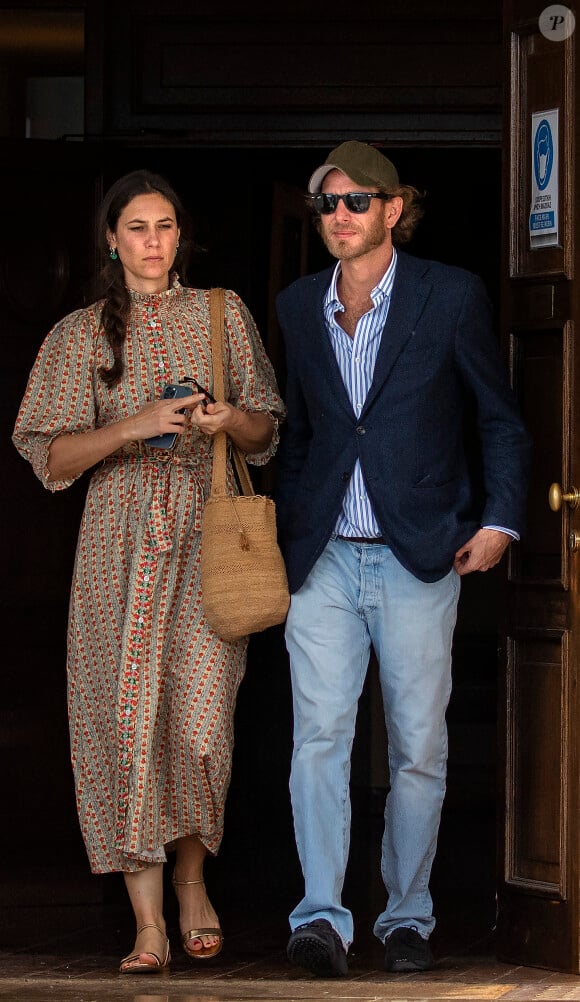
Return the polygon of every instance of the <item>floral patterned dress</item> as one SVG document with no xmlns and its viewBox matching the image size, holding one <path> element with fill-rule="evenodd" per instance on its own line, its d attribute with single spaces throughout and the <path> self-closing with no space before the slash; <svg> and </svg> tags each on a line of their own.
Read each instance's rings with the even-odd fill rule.
<svg viewBox="0 0 580 1002">
<path fill-rule="evenodd" d="M 247 641 L 223 642 L 206 623 L 201 605 L 199 572 L 201 515 L 211 484 L 212 440 L 191 425 L 170 452 L 132 443 L 102 461 L 91 477 L 79 535 L 71 595 L 68 644 L 68 694 L 71 748 L 79 817 L 92 872 L 133 871 L 166 860 L 166 851 L 177 838 L 196 834 L 211 853 L 216 853 L 222 837 L 225 799 L 230 778 L 235 700 L 245 667 Z M 74 481 L 48 482 L 47 459 L 51 441 L 59 435 L 85 432 L 133 414 L 147 402 L 160 396 L 165 386 L 190 375 L 210 390 L 213 386 L 208 291 L 182 288 L 176 280 L 167 293 L 132 294 L 131 318 L 124 348 L 125 370 L 121 382 L 108 389 L 97 373 L 100 366 L 110 367 L 113 355 L 100 327 L 100 304 L 75 312 L 57 324 L 44 341 L 32 371 L 15 427 L 14 443 L 47 488 L 56 492 Z M 276 418 L 284 413 L 273 371 L 248 310 L 234 292 L 226 292 L 225 366 L 228 401 L 248 411 L 268 411 Z M 253 464 L 265 464 L 276 449 L 278 428 L 267 451 L 247 458 Z"/>
</svg>

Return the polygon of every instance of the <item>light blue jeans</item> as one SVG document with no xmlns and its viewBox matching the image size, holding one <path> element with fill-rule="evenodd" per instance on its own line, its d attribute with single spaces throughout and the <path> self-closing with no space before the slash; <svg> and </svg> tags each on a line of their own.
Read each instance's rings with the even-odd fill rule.
<svg viewBox="0 0 580 1002">
<path fill-rule="evenodd" d="M 293 595 L 286 626 L 286 642 L 290 657 L 294 713 L 294 747 L 290 783 L 297 846 L 305 882 L 305 896 L 290 915 L 291 929 L 320 917 L 329 920 L 347 948 L 353 940 L 353 918 L 341 899 L 350 841 L 350 762 L 357 708 L 368 666 L 371 643 L 377 656 L 388 737 L 390 785 L 386 803 L 381 870 L 388 897 L 386 908 L 378 917 L 373 931 L 382 942 L 396 926 L 415 926 L 421 935 L 428 938 L 435 924 L 428 884 L 435 851 L 445 787 L 447 748 L 445 714 L 451 690 L 451 647 L 461 580 L 454 570 L 436 583 L 423 583 L 403 568 L 386 545 L 352 543 L 332 537 L 301 589 Z"/>
</svg>

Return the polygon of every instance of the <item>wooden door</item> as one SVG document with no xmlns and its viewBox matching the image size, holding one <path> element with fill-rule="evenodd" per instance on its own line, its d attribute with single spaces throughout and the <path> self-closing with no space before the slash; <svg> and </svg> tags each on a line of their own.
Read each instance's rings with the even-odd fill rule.
<svg viewBox="0 0 580 1002">
<path fill-rule="evenodd" d="M 506 642 L 502 660 L 505 667 L 499 714 L 503 748 L 498 903 L 498 956 L 504 960 L 580 974 L 579 813 L 580 693 L 578 685 L 580 650 L 579 582 L 580 568 L 580 509 L 571 498 L 553 512 L 548 502 L 550 484 L 557 483 L 567 495 L 580 483 L 580 354 L 575 345 L 579 302 L 575 237 L 578 222 L 574 188 L 577 101 L 575 87 L 578 29 L 561 31 L 557 21 L 540 23 L 545 4 L 531 0 L 505 0 L 506 69 L 505 116 L 503 331 L 511 362 L 514 381 L 535 446 L 527 535 L 511 553 L 506 590 Z"/>
</svg>

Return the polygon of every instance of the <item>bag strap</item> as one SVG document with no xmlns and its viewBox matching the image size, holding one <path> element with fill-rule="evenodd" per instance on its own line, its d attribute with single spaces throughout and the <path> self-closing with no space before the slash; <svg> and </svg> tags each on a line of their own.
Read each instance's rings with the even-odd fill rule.
<svg viewBox="0 0 580 1002">
<path fill-rule="evenodd" d="M 211 346 L 213 361 L 213 387 L 215 399 L 221 401 L 225 400 L 223 349 L 223 341 L 225 329 L 225 289 L 213 287 L 210 291 L 210 320 Z M 214 437 L 214 446 L 211 493 L 223 495 L 227 493 L 226 482 L 227 432 L 218 432 Z M 244 454 L 234 442 L 230 440 L 233 459 L 243 495 L 252 496 L 254 492 Z"/>
</svg>

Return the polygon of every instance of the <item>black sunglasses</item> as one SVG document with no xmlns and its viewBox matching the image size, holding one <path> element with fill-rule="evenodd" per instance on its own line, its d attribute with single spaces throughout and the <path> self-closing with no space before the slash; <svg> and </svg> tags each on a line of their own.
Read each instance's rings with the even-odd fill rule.
<svg viewBox="0 0 580 1002">
<path fill-rule="evenodd" d="M 193 377 L 185 376 L 178 381 L 182 384 L 188 382 L 194 384 L 198 392 L 206 395 L 207 401 L 213 403 L 217 402 L 214 396 L 203 386 Z"/>
<path fill-rule="evenodd" d="M 335 212 L 338 206 L 339 200 L 342 200 L 348 211 L 357 214 L 365 213 L 369 210 L 371 203 L 371 199 L 389 200 L 394 196 L 384 193 L 362 192 L 350 192 L 345 194 L 325 193 L 314 194 L 310 196 L 313 207 L 318 214 L 331 214 Z"/>
</svg>

